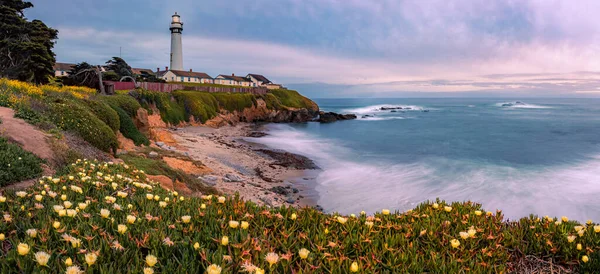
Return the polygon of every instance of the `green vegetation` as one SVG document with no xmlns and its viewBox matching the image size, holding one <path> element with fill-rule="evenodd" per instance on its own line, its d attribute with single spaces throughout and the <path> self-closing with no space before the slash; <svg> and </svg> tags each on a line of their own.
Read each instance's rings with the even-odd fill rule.
<svg viewBox="0 0 600 274">
<path fill-rule="evenodd" d="M 44 114 L 50 121 L 60 129 L 74 132 L 95 147 L 106 152 L 116 151 L 118 147 L 117 137 L 111 128 L 85 107 L 85 103 L 66 100 L 59 100 L 54 102 L 48 102 Z"/>
<path fill-rule="evenodd" d="M 175 84 L 181 84 L 185 86 L 200 86 L 213 87 L 232 88 L 250 88 L 252 87 L 233 85 L 227 85 L 208 83 L 198 83 L 180 82 L 170 82 L 168 83 Z"/>
<path fill-rule="evenodd" d="M 112 105 L 112 106 L 118 115 L 120 122 L 120 130 L 123 135 L 124 136 L 134 141 L 135 145 L 149 145 L 150 143 L 147 137 L 140 132 L 131 118 L 123 109 L 117 106 Z"/>
<path fill-rule="evenodd" d="M 128 95 L 120 94 L 105 96 L 98 96 L 98 99 L 110 105 L 111 106 L 115 106 L 120 108 L 124 110 L 131 117 L 137 117 L 137 110 L 142 107 L 139 102 L 134 98 Z"/>
<path fill-rule="evenodd" d="M 79 161 L 62 177 L 48 178 L 23 192 L 6 192 L 0 199 L 0 208 L 6 221 L 0 222 L 1 244 L 6 248 L 1 251 L 0 268 L 9 273 L 33 273 L 47 271 L 66 273 L 65 260 L 72 262 L 72 267 L 95 273 L 153 273 L 239 273 L 246 270 L 250 273 L 331 273 L 489 273 L 522 272 L 518 263 L 523 258 L 538 258 L 576 272 L 593 273 L 600 268 L 600 225 L 590 222 L 583 224 L 563 218 L 559 219 L 532 216 L 513 222 L 504 220 L 501 212 L 486 212 L 480 205 L 471 203 L 426 202 L 407 212 L 392 212 L 385 209 L 373 215 L 361 214 L 350 216 L 322 213 L 312 208 L 295 209 L 290 207 L 269 208 L 235 198 L 209 196 L 182 198 L 177 193 L 165 190 L 156 184 L 147 181 L 144 173 L 134 168 L 132 163 L 149 168 L 153 174 L 163 172 L 161 165 L 133 156 L 127 165 L 84 161 Z"/>
<path fill-rule="evenodd" d="M 301 95 L 297 91 L 291 90 L 279 89 L 277 90 L 271 90 L 269 93 L 273 95 L 277 98 L 281 105 L 287 107 L 296 108 L 300 108 L 315 109 L 316 105 L 313 101 Z M 271 102 L 271 104 L 276 104 L 276 102 Z M 268 100 L 273 101 L 270 97 Z"/>
<path fill-rule="evenodd" d="M 42 160 L 35 155 L 29 152 L 24 150 L 18 145 L 9 143 L 6 138 L 0 137 L 0 187 L 16 182 L 29 179 L 35 178 L 40 176 L 42 172 L 41 164 Z"/>
<path fill-rule="evenodd" d="M 92 111 L 96 116 L 111 128 L 115 132 L 120 129 L 120 125 L 121 127 L 119 116 L 117 112 L 107 104 L 100 101 L 87 99 L 82 101 L 87 105 L 88 109 Z"/>
</svg>

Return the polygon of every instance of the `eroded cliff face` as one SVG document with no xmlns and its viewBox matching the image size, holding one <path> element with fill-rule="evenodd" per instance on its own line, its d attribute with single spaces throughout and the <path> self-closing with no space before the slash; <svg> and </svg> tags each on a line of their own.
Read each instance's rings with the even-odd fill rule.
<svg viewBox="0 0 600 274">
<path fill-rule="evenodd" d="M 241 122 L 272 122 L 276 123 L 291 122 L 304 122 L 311 121 L 317 117 L 319 113 L 319 107 L 315 104 L 309 109 L 295 109 L 291 108 L 276 110 L 267 108 L 265 101 L 261 99 L 257 99 L 256 105 L 250 108 L 246 108 L 242 111 L 237 111 L 231 112 L 224 110 L 217 116 L 207 121 L 204 125 L 212 127 L 219 127 L 227 125 L 234 125 Z"/>
</svg>

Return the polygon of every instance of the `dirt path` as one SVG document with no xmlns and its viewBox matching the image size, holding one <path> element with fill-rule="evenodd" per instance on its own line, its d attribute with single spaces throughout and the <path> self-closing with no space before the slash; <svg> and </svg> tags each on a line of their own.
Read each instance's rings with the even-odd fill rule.
<svg viewBox="0 0 600 274">
<path fill-rule="evenodd" d="M 43 159 L 48 160 L 53 160 L 53 152 L 46 140 L 51 137 L 23 120 L 14 117 L 14 112 L 11 108 L 0 107 L 0 119 L 3 121 L 0 124 L 0 135 L 7 138 L 12 142 L 19 144 L 23 149 L 31 152 Z"/>
</svg>

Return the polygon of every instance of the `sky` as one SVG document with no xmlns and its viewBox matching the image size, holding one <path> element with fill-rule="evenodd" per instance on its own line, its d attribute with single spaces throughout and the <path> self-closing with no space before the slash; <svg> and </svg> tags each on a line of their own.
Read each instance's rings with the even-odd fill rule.
<svg viewBox="0 0 600 274">
<path fill-rule="evenodd" d="M 215 78 L 219 74 L 245 75 L 251 73 L 263 74 L 273 81 L 298 90 L 305 95 L 317 97 L 600 97 L 600 6 L 600 0 L 565 1 L 561 0 L 334 0 L 171 0 L 167 1 L 147 0 L 30 0 L 35 7 L 26 11 L 27 19 L 39 19 L 60 32 L 54 51 L 59 62 L 100 64 L 119 54 L 133 67 L 154 69 L 169 66 L 170 40 L 169 24 L 174 11 L 179 13 L 183 24 L 183 68 L 207 73 Z"/>
</svg>

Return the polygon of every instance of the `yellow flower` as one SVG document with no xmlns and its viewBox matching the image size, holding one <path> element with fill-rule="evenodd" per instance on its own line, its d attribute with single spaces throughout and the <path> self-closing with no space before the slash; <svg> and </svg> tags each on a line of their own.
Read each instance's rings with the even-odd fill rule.
<svg viewBox="0 0 600 274">
<path fill-rule="evenodd" d="M 583 229 L 584 229 L 584 227 L 579 225 L 578 225 L 574 227 L 575 231 L 577 232 Z"/>
<path fill-rule="evenodd" d="M 582 258 L 582 261 L 585 263 L 587 263 L 589 260 L 588 256 L 584 255 Z"/>
<path fill-rule="evenodd" d="M 359 266 L 357 262 L 353 262 L 350 267 L 350 272 L 358 272 L 359 270 Z"/>
<path fill-rule="evenodd" d="M 158 261 L 156 256 L 152 255 L 150 255 L 150 254 L 146 256 L 145 260 L 147 265 L 151 267 L 153 267 L 157 262 Z"/>
<path fill-rule="evenodd" d="M 290 217 L 291 220 L 296 220 L 297 216 L 296 213 L 292 213 L 292 215 Z"/>
<path fill-rule="evenodd" d="M 30 229 L 26 230 L 26 233 L 32 238 L 36 238 L 37 234 L 37 230 L 35 229 Z"/>
<path fill-rule="evenodd" d="M 265 270 L 260 268 L 256 268 L 254 272 L 254 274 L 265 274 Z"/>
<path fill-rule="evenodd" d="M 88 265 L 90 266 L 94 264 L 95 263 L 97 259 L 97 255 L 94 253 L 87 253 L 85 256 L 85 260 Z"/>
<path fill-rule="evenodd" d="M 328 228 L 325 228 L 324 233 L 324 234 L 328 234 L 329 232 Z"/>
<path fill-rule="evenodd" d="M 206 205 L 204 203 L 202 204 L 201 205 L 201 209 L 206 209 Z"/>
<path fill-rule="evenodd" d="M 0 241 L 4 241 L 5 239 L 5 235 L 2 233 L 0 233 Z"/>
<path fill-rule="evenodd" d="M 474 237 L 475 236 L 477 231 L 473 228 L 471 228 L 466 232 L 468 233 L 470 237 Z"/>
<path fill-rule="evenodd" d="M 132 215 L 128 215 L 126 218 L 128 223 L 131 224 L 135 223 L 136 219 L 137 219 L 136 217 Z"/>
<path fill-rule="evenodd" d="M 486 214 L 486 216 L 491 216 L 494 214 L 490 211 L 487 211 Z"/>
<path fill-rule="evenodd" d="M 5 196 L 1 196 L 0 194 L 0 203 L 2 203 L 6 202 L 6 197 Z"/>
<path fill-rule="evenodd" d="M 143 273 L 146 274 L 153 274 L 154 272 L 155 271 L 151 268 L 146 267 L 146 268 L 143 269 Z"/>
<path fill-rule="evenodd" d="M 65 208 L 68 209 L 72 207 L 72 203 L 69 201 L 64 201 L 63 203 Z"/>
<path fill-rule="evenodd" d="M 100 211 L 100 215 L 104 218 L 108 218 L 110 215 L 110 211 L 106 209 L 101 209 Z"/>
<path fill-rule="evenodd" d="M 195 242 L 193 246 L 195 250 L 199 249 L 200 247 L 199 243 L 197 242 Z"/>
<path fill-rule="evenodd" d="M 338 215 L 337 220 L 340 224 L 345 224 L 347 220 L 348 219 L 340 216 L 339 217 Z"/>
<path fill-rule="evenodd" d="M 599 233 L 600 233 L 600 225 L 596 225 L 595 227 L 594 225 L 594 232 Z"/>
<path fill-rule="evenodd" d="M 209 274 L 220 274 L 222 270 L 223 269 L 219 266 L 215 264 L 211 264 L 206 270 L 206 273 Z"/>
<path fill-rule="evenodd" d="M 179 199 L 180 201 L 184 201 L 186 199 L 182 196 L 180 196 Z"/>
<path fill-rule="evenodd" d="M 581 244 L 577 244 L 576 248 L 578 249 L 576 250 L 582 250 L 582 245 Z"/>
<path fill-rule="evenodd" d="M 390 214 L 390 210 L 388 209 L 383 209 L 382 212 L 383 215 L 389 215 Z"/>
<path fill-rule="evenodd" d="M 159 202 L 159 206 L 162 208 L 165 208 L 167 205 L 167 203 L 163 201 Z"/>
<path fill-rule="evenodd" d="M 70 209 L 66 210 L 66 215 L 70 217 L 74 217 L 77 213 L 77 211 L 73 209 Z"/>
<path fill-rule="evenodd" d="M 239 222 L 235 221 L 231 220 L 233 221 L 229 221 L 229 227 L 232 228 L 237 228 L 239 226 Z"/>
<path fill-rule="evenodd" d="M 71 266 L 72 264 L 72 260 L 69 256 L 64 262 L 66 266 Z"/>
<path fill-rule="evenodd" d="M 154 198 L 155 201 L 159 201 L 160 200 L 160 196 L 159 195 L 155 195 Z"/>
<path fill-rule="evenodd" d="M 47 264 L 49 260 L 51 255 L 43 251 L 39 251 L 34 254 L 35 258 L 37 262 L 40 266 L 47 266 Z"/>
<path fill-rule="evenodd" d="M 221 204 L 225 203 L 226 198 L 222 196 L 218 197 L 218 203 L 222 203 Z"/>
<path fill-rule="evenodd" d="M 300 252 L 298 252 L 301 259 L 306 259 L 308 256 L 310 252 L 310 251 L 305 248 L 303 248 L 298 251 Z"/>
<path fill-rule="evenodd" d="M 356 215 L 354 214 L 350 214 L 350 217 L 355 218 L 356 218 Z"/>
<path fill-rule="evenodd" d="M 361 211 L 360 214 L 361 215 L 366 215 L 366 212 L 365 211 Z"/>
<path fill-rule="evenodd" d="M 67 267 L 65 274 L 80 274 L 84 272 L 78 267 L 80 266 L 71 266 Z"/>
<path fill-rule="evenodd" d="M 273 252 L 271 252 L 266 254 L 265 259 L 269 264 L 271 267 L 274 263 L 275 264 L 278 262 L 279 258 L 278 254 Z"/>
<path fill-rule="evenodd" d="M 152 200 L 154 197 L 154 195 L 149 193 L 147 195 L 146 193 L 146 197 L 148 200 Z"/>
<path fill-rule="evenodd" d="M 189 223 L 191 219 L 191 216 L 187 215 L 181 217 L 183 223 Z"/>
<path fill-rule="evenodd" d="M 435 209 L 438 209 L 439 208 L 439 204 L 437 203 L 435 203 L 431 206 Z"/>
<path fill-rule="evenodd" d="M 567 237 L 569 243 L 571 243 L 577 238 L 575 237 L 577 236 L 571 235 Z"/>
<path fill-rule="evenodd" d="M 67 195 L 63 194 L 62 196 L 61 194 L 61 200 L 65 201 L 66 199 L 67 201 Z"/>
<path fill-rule="evenodd" d="M 444 209 L 446 212 L 450 212 L 452 209 L 453 208 L 449 206 L 445 206 Z"/>
<path fill-rule="evenodd" d="M 476 216 L 481 216 L 482 215 L 482 211 L 478 210 L 477 210 L 474 212 Z"/>
<path fill-rule="evenodd" d="M 469 238 L 469 234 L 466 232 L 462 232 L 462 230 L 459 234 L 462 239 L 466 239 Z"/>
<path fill-rule="evenodd" d="M 43 198 L 43 196 L 41 195 L 35 195 L 35 200 L 37 201 L 41 201 Z"/>
<path fill-rule="evenodd" d="M 72 239 L 71 240 L 71 244 L 73 248 L 79 248 L 81 245 L 81 240 L 74 238 Z"/>
<path fill-rule="evenodd" d="M 460 241 L 456 239 L 452 239 L 450 242 L 452 247 L 454 248 L 458 248 L 460 245 Z"/>
<path fill-rule="evenodd" d="M 56 230 L 57 229 L 60 227 L 61 223 L 57 221 L 53 222 L 53 226 Z"/>
<path fill-rule="evenodd" d="M 569 219 L 567 218 L 569 217 L 563 216 L 562 215 L 561 220 L 564 222 L 568 222 Z"/>
<path fill-rule="evenodd" d="M 120 191 L 118 191 L 117 194 L 117 196 L 122 198 L 126 198 L 128 194 L 124 192 Z"/>
<path fill-rule="evenodd" d="M 221 244 L 224 246 L 227 246 L 229 242 L 229 240 L 227 236 L 223 236 L 221 240 Z"/>
<path fill-rule="evenodd" d="M 23 191 L 19 191 L 15 193 L 15 195 L 21 198 L 24 198 L 27 194 L 27 193 Z"/>
<path fill-rule="evenodd" d="M 24 243 L 19 243 L 17 247 L 17 252 L 18 250 L 19 255 L 23 256 L 29 253 L 30 249 L 29 245 Z"/>
<path fill-rule="evenodd" d="M 371 221 L 365 221 L 365 225 L 369 227 L 369 228 L 373 227 L 374 223 Z"/>
<path fill-rule="evenodd" d="M 118 231 L 120 234 L 124 234 L 127 230 L 128 229 L 126 225 L 120 224 L 118 226 Z"/>
<path fill-rule="evenodd" d="M 84 210 L 87 206 L 87 204 L 85 203 L 80 203 L 79 202 L 78 207 L 80 210 Z"/>
<path fill-rule="evenodd" d="M 580 237 L 583 237 L 585 232 L 585 230 L 580 230 L 577 232 Z"/>
<path fill-rule="evenodd" d="M 245 221 L 242 221 L 241 224 L 241 228 L 244 229 L 248 229 L 249 225 L 249 223 Z"/>
</svg>

